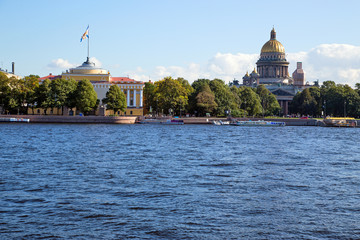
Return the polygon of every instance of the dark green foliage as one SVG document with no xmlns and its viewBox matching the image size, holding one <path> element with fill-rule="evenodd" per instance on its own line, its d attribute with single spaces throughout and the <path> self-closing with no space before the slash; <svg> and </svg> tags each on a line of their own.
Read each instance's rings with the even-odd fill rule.
<svg viewBox="0 0 360 240">
<path fill-rule="evenodd" d="M 81 112 L 86 114 L 91 111 L 96 107 L 97 99 L 97 94 L 94 89 L 90 81 L 86 79 L 84 79 L 79 82 L 75 91 L 75 107 Z"/>
<path fill-rule="evenodd" d="M 280 106 L 274 94 L 272 94 L 264 85 L 260 85 L 256 88 L 256 92 L 260 99 L 260 101 L 262 108 L 262 115 L 265 116 L 270 116 L 274 115 L 278 113 L 280 109 Z"/>
<path fill-rule="evenodd" d="M 117 85 L 112 85 L 109 90 L 106 94 L 106 98 L 103 99 L 103 103 L 105 103 L 106 104 L 108 109 L 112 109 L 114 112 L 114 113 L 118 111 L 119 110 L 123 112 L 124 112 L 127 106 L 126 100 L 126 96 L 125 95 Z"/>
<path fill-rule="evenodd" d="M 222 116 L 226 115 L 226 112 L 231 111 L 234 106 L 233 105 L 234 101 L 234 97 L 230 90 L 230 86 L 226 85 L 224 81 L 219 79 L 214 79 L 209 83 L 210 88 L 215 95 L 215 101 L 217 105 L 217 108 L 213 111 L 214 115 L 218 116 Z"/>
<path fill-rule="evenodd" d="M 147 109 L 145 110 L 150 111 L 150 107 L 153 109 L 157 109 L 157 104 L 155 100 L 155 86 L 154 84 L 150 82 L 146 82 L 143 90 L 144 98 L 144 109 Z"/>
<path fill-rule="evenodd" d="M 175 80 L 170 77 L 165 77 L 164 79 L 156 82 L 154 91 L 155 99 L 154 99 L 157 103 L 158 107 L 157 111 L 166 114 L 180 114 L 181 111 L 186 109 L 188 102 L 188 97 L 192 90 L 191 85 L 189 89 L 186 79 L 184 83 L 183 79 Z"/>
<path fill-rule="evenodd" d="M 51 98 L 54 99 L 52 108 L 53 107 L 60 108 L 67 107 L 71 108 L 74 107 L 73 98 L 74 93 L 77 87 L 77 81 L 76 81 L 72 79 L 68 80 L 61 78 L 58 79 L 52 80 L 50 85 L 51 89 Z"/>
<path fill-rule="evenodd" d="M 214 94 L 211 90 L 209 86 L 210 85 L 205 84 L 207 85 L 203 85 L 201 91 L 197 94 L 196 99 L 196 106 L 200 115 L 204 115 L 207 113 L 211 113 L 217 108 L 217 104 L 215 101 L 215 96 Z"/>
<path fill-rule="evenodd" d="M 46 109 L 53 106 L 54 99 L 52 98 L 51 85 L 50 87 L 51 82 L 49 79 L 45 79 L 42 84 L 41 83 L 39 87 L 37 90 L 37 107 L 44 108 L 45 110 L 45 115 L 46 113 Z"/>
<path fill-rule="evenodd" d="M 259 97 L 251 87 L 246 87 L 244 86 L 239 88 L 239 94 L 241 101 L 241 109 L 244 109 L 246 114 L 249 116 L 257 116 L 261 114 L 262 113 L 262 109 Z"/>
<path fill-rule="evenodd" d="M 353 117 L 359 117 L 360 113 L 360 97 L 358 92 L 347 85 L 337 84 L 332 81 L 325 81 L 321 87 L 322 88 L 314 87 L 308 88 L 297 94 L 294 98 L 290 106 L 291 113 L 303 115 L 320 116 L 322 115 L 338 117 L 348 116 Z"/>
</svg>

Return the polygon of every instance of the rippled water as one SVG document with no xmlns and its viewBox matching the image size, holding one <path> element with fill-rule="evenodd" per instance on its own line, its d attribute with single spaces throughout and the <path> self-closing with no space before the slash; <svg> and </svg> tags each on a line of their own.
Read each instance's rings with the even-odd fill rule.
<svg viewBox="0 0 360 240">
<path fill-rule="evenodd" d="M 229 126 L 193 125 L 174 126 L 134 125 L 0 124 L 0 239 L 127 239 L 132 238 L 141 239 L 360 239 L 360 154 L 359 143 L 360 129 L 321 128 L 317 127 L 249 128 Z"/>
</svg>

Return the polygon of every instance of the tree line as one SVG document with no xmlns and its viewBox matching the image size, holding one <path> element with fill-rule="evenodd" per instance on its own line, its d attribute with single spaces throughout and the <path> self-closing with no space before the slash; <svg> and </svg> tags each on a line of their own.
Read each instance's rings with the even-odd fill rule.
<svg viewBox="0 0 360 240">
<path fill-rule="evenodd" d="M 255 88 L 243 86 L 239 87 L 230 86 L 220 79 L 198 79 L 191 84 L 183 78 L 174 79 L 170 77 L 166 77 L 154 83 L 146 82 L 144 89 L 144 110 L 152 114 L 179 115 L 191 114 L 197 116 L 223 116 L 244 117 L 281 115 L 281 109 L 276 98 L 264 85 L 260 85 Z M 85 79 L 80 81 L 59 78 L 51 81 L 47 79 L 40 84 L 38 75 L 30 75 L 19 80 L 13 77 L 9 78 L 4 74 L 0 72 L 0 114 L 8 113 L 15 114 L 27 114 L 30 109 L 41 108 L 48 114 L 47 110 L 56 108 L 61 109 L 67 108 L 71 109 L 75 108 L 84 114 L 89 114 L 98 108 L 100 101 L 90 81 Z M 297 93 L 289 107 L 291 114 L 311 116 L 315 117 L 326 116 L 343 116 L 360 117 L 360 82 L 353 90 L 349 85 L 336 84 L 332 81 L 325 81 L 321 87 L 314 86 Z M 124 112 L 126 108 L 126 96 L 117 85 L 112 85 L 102 101 L 107 107 L 115 112 L 119 110 Z"/>
<path fill-rule="evenodd" d="M 95 90 L 89 80 L 76 81 L 72 79 L 67 80 L 61 78 L 50 81 L 49 79 L 44 80 L 41 85 L 39 82 L 39 76 L 35 75 L 30 75 L 23 78 L 24 79 L 9 78 L 4 74 L 0 72 L 0 105 L 2 108 L 2 113 L 19 114 L 27 114 L 31 108 L 33 114 L 35 108 L 43 108 L 46 115 L 48 109 L 54 110 L 54 108 L 63 109 L 66 107 L 71 109 L 76 108 L 81 112 L 87 113 L 96 109 L 99 103 Z"/>
<path fill-rule="evenodd" d="M 35 107 L 44 109 L 44 114 L 49 114 L 48 110 L 58 109 L 62 109 L 62 114 L 64 114 L 64 108 L 72 109 L 76 108 L 80 113 L 89 114 L 93 112 L 98 108 L 100 101 L 97 97 L 97 94 L 89 80 L 85 79 L 78 81 L 71 79 L 58 78 L 53 80 L 46 79 L 39 85 L 39 76 L 35 75 L 31 75 L 27 76 L 22 79 L 17 79 L 13 77 L 9 78 L 4 74 L 0 72 L 0 114 L 8 113 L 11 114 L 25 114 L 29 113 L 29 109 L 32 109 L 32 114 L 34 114 Z M 117 85 L 112 85 L 106 95 L 107 96 L 101 101 L 108 106 L 106 107 L 115 111 L 123 111 L 127 108 L 125 95 Z"/>
<path fill-rule="evenodd" d="M 307 88 L 301 92 L 297 93 L 297 94 L 293 99 L 290 105 L 290 112 L 293 114 L 303 115 L 307 115 L 315 117 L 327 116 L 342 117 L 354 117 L 358 118 L 360 115 L 360 83 L 355 84 L 355 89 L 352 89 L 349 85 L 337 84 L 333 81 L 324 81 L 321 87 L 313 87 Z"/>
<path fill-rule="evenodd" d="M 153 114 L 160 114 L 183 115 L 186 113 L 197 116 L 205 116 L 210 113 L 213 116 L 231 116 L 235 117 L 258 116 L 267 116 L 279 114 L 280 106 L 274 95 L 262 85 L 254 88 L 243 86 L 238 88 L 234 86 L 230 87 L 222 79 L 199 79 L 195 81 L 190 85 L 188 81 L 182 78 L 174 79 L 170 77 L 167 77 L 154 83 L 149 82 L 145 83 L 144 92 L 144 104 L 147 111 Z"/>
</svg>

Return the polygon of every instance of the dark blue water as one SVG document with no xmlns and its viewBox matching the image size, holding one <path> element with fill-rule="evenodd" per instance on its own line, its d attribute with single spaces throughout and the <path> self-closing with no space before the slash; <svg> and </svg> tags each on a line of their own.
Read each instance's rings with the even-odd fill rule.
<svg viewBox="0 0 360 240">
<path fill-rule="evenodd" d="M 230 126 L 194 125 L 172 126 L 142 125 L 74 125 L 40 124 L 0 124 L 0 239 L 255 239 L 360 239 L 360 152 L 359 143 L 360 129 L 321 128 L 317 127 L 247 128 Z"/>
</svg>

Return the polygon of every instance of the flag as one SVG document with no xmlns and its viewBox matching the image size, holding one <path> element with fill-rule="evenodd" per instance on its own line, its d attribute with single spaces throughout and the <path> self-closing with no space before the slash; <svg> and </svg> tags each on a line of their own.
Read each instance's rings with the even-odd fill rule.
<svg viewBox="0 0 360 240">
<path fill-rule="evenodd" d="M 84 39 L 89 38 L 89 24 L 86 30 L 82 36 L 80 40 L 81 43 L 83 39 L 84 40 L 86 40 Z"/>
</svg>

